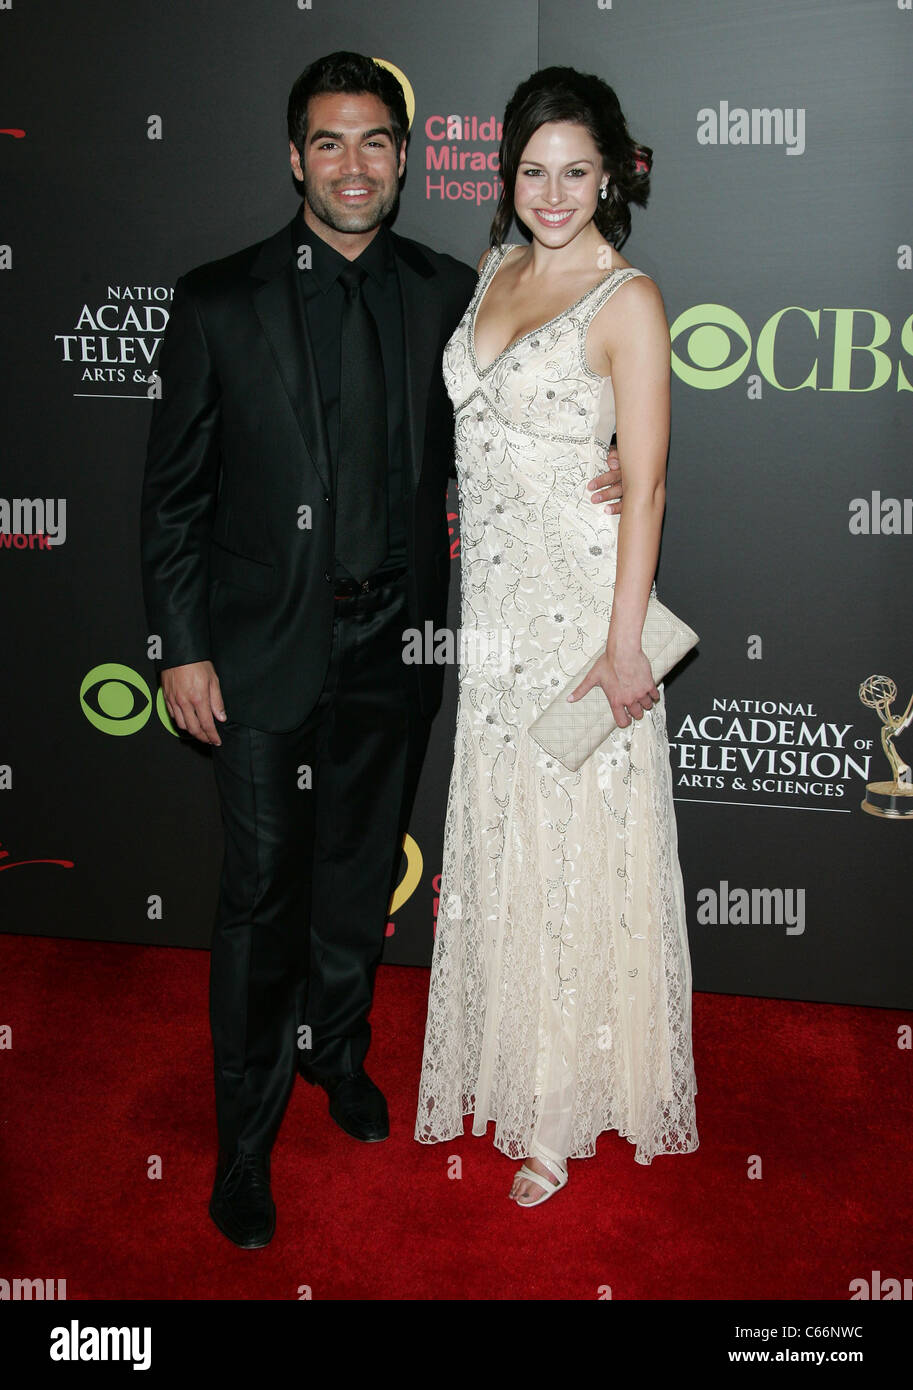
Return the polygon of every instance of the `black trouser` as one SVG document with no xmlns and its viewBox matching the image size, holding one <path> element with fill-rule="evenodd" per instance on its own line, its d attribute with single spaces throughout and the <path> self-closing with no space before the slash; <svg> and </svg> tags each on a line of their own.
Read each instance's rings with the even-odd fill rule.
<svg viewBox="0 0 913 1390">
<path fill-rule="evenodd" d="M 363 1064 L 370 1041 L 369 1014 L 376 968 L 382 951 L 389 900 L 398 877 L 400 853 L 428 740 L 430 722 L 419 713 L 416 672 L 402 662 L 403 632 L 408 626 L 404 577 L 368 593 L 336 600 L 331 654 L 324 688 L 317 705 L 302 725 L 287 734 L 266 733 L 228 721 L 217 726 L 222 743 L 213 753 L 226 843 L 211 958 L 210 1005 L 220 1148 L 267 1152 L 272 1148 L 299 1064 L 307 1065 L 322 1078 L 353 1073 Z"/>
</svg>

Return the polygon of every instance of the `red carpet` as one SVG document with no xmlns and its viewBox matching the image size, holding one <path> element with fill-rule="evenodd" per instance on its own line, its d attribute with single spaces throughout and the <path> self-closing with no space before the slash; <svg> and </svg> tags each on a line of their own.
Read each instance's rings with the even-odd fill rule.
<svg viewBox="0 0 913 1390">
<path fill-rule="evenodd" d="M 269 1248 L 251 1253 L 235 1249 L 218 1233 L 206 1214 L 215 1158 L 205 952 L 0 935 L 1 1023 L 12 1027 L 12 1049 L 0 1052 L 3 1214 L 0 1218 L 0 1278 L 66 1278 L 68 1299 L 297 1299 L 304 1284 L 315 1299 L 596 1299 L 607 1284 L 614 1299 L 849 1299 L 851 1279 L 911 1275 L 911 1052 L 897 1046 L 901 1012 L 708 995 L 694 997 L 694 1035 L 700 1147 L 693 1155 L 659 1157 L 650 1168 L 635 1164 L 633 1146 L 613 1133 L 602 1136 L 595 1159 L 571 1162 L 568 1189 L 541 1208 L 523 1213 L 506 1199 L 514 1166 L 486 1140 L 470 1137 L 428 1149 L 411 1140 L 428 974 L 420 969 L 382 967 L 378 979 L 369 1070 L 388 1095 L 393 1133 L 384 1144 L 365 1146 L 344 1136 L 327 1117 L 325 1094 L 298 1081 L 272 1158 L 278 1229 Z M 749 1180 L 751 1155 L 761 1156 L 763 1177 Z M 460 1180 L 447 1177 L 452 1155 L 463 1161 Z M 153 1155 L 161 1157 L 161 1179 L 146 1176 Z"/>
</svg>

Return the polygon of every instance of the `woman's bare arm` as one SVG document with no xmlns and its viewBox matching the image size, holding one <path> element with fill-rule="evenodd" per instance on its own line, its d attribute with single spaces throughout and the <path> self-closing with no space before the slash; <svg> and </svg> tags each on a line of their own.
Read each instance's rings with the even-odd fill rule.
<svg viewBox="0 0 913 1390">
<path fill-rule="evenodd" d="M 625 499 L 619 523 L 616 580 L 606 651 L 572 694 L 577 700 L 597 682 L 605 690 L 620 728 L 629 724 L 628 712 L 637 720 L 659 697 L 640 640 L 657 561 L 665 499 L 665 479 L 670 427 L 670 338 L 662 297 L 654 281 L 639 276 L 622 287 L 594 320 L 591 331 L 594 360 L 602 359 L 612 378 L 616 408 L 616 432 Z"/>
</svg>

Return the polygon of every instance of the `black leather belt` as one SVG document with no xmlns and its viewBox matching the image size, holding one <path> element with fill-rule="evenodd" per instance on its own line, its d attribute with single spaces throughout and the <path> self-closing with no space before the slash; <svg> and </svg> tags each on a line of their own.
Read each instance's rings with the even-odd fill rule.
<svg viewBox="0 0 913 1390">
<path fill-rule="evenodd" d="M 339 599 L 349 598 L 375 591 L 399 579 L 407 572 L 405 566 L 389 572 L 370 576 L 362 581 L 337 576 L 334 581 L 335 585 L 334 598 Z"/>
</svg>

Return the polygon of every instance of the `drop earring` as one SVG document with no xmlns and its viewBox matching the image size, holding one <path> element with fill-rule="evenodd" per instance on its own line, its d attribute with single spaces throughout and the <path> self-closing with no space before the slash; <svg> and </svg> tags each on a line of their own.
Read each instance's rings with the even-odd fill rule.
<svg viewBox="0 0 913 1390">
<path fill-rule="evenodd" d="M 600 198 L 604 201 L 607 197 L 607 191 L 608 183 L 601 185 L 600 194 Z"/>
</svg>

